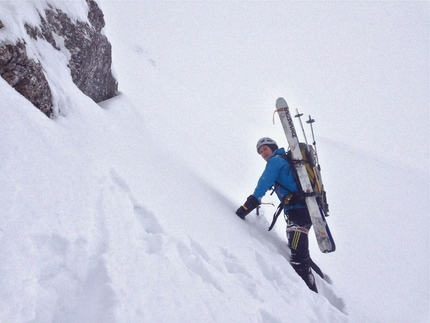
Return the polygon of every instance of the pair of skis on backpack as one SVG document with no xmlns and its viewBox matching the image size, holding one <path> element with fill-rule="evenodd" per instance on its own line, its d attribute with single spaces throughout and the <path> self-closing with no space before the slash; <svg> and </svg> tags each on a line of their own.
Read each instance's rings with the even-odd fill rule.
<svg viewBox="0 0 430 323">
<path fill-rule="evenodd" d="M 300 143 L 296 131 L 287 102 L 282 98 L 278 98 L 276 102 L 276 109 L 283 127 L 289 146 L 288 157 L 292 162 L 309 212 L 313 227 L 320 250 L 324 253 L 334 252 L 336 248 L 335 244 L 326 220 L 329 211 L 325 193 L 320 173 L 320 169 L 312 125 L 314 121 L 310 116 L 308 122 L 311 127 L 313 139 L 313 146 L 308 144 L 303 126 L 298 111 L 296 117 L 298 117 L 302 128 L 306 143 Z"/>
</svg>

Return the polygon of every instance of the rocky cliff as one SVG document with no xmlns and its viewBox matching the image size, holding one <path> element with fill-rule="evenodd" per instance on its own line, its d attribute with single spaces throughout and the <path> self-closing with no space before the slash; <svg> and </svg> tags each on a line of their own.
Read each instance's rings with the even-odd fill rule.
<svg viewBox="0 0 430 323">
<path fill-rule="evenodd" d="M 88 7 L 86 21 L 81 21 L 74 17 L 70 17 L 63 11 L 48 3 L 45 9 L 36 8 L 39 18 L 39 25 L 24 23 L 21 29 L 33 40 L 44 39 L 57 51 L 66 49 L 68 58 L 68 65 L 73 81 L 80 90 L 96 102 L 102 101 L 113 97 L 117 91 L 117 83 L 111 72 L 111 46 L 107 38 L 103 35 L 102 30 L 105 25 L 104 16 L 102 11 L 94 0 L 82 0 Z M 52 93 L 42 65 L 38 60 L 28 55 L 26 37 L 19 37 L 15 39 L 0 39 L 0 75 L 12 86 L 46 115 L 51 116 L 53 112 L 53 106 Z M 8 25 L 0 20 L 0 36 L 2 32 L 9 35 L 7 29 Z"/>
</svg>

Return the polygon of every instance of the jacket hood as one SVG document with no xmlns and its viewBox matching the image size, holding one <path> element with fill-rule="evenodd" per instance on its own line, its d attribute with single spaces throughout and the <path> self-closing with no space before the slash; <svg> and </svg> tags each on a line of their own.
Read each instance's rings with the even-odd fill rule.
<svg viewBox="0 0 430 323">
<path fill-rule="evenodd" d="M 272 158 L 279 155 L 285 155 L 286 153 L 284 148 L 282 147 L 273 152 L 272 156 L 269 158 Z"/>
</svg>

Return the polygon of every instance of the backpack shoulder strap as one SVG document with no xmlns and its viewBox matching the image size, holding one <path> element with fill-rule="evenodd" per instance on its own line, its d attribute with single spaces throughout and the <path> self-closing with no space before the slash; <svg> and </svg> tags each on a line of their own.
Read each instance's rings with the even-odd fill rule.
<svg viewBox="0 0 430 323">
<path fill-rule="evenodd" d="M 293 161 L 291 157 L 291 153 L 289 150 L 286 154 L 280 155 L 279 156 L 284 159 L 289 163 L 291 171 L 292 171 L 297 187 L 298 185 L 299 194 L 303 193 L 303 189 L 302 189 L 297 171 L 293 164 L 296 162 L 303 162 L 303 160 L 297 161 Z M 276 183 L 288 191 L 292 192 L 279 183 L 277 181 Z"/>
</svg>

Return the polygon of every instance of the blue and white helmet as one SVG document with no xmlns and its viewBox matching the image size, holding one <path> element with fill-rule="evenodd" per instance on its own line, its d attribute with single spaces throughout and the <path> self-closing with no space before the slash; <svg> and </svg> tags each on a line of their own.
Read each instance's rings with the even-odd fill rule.
<svg viewBox="0 0 430 323">
<path fill-rule="evenodd" d="M 269 147 L 272 151 L 273 152 L 278 149 L 278 146 L 276 142 L 272 139 L 268 137 L 264 137 L 260 139 L 259 139 L 256 146 L 258 154 L 261 146 L 265 145 Z"/>
</svg>

